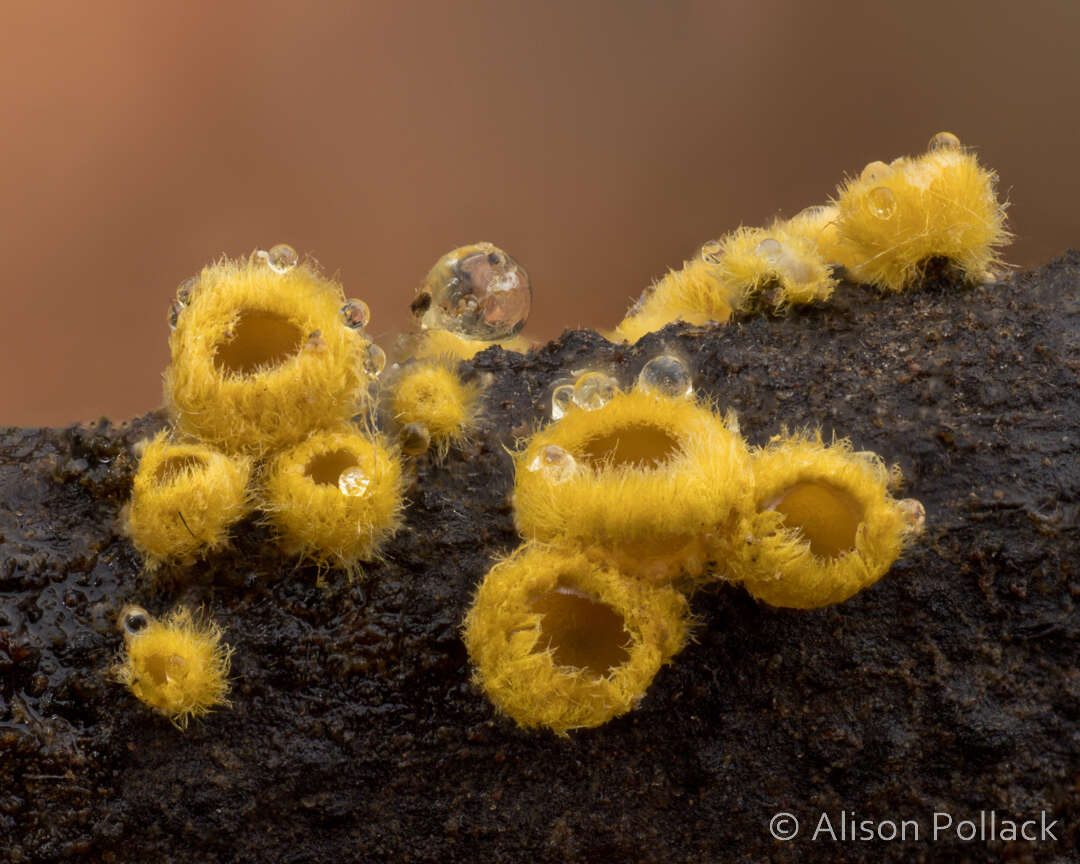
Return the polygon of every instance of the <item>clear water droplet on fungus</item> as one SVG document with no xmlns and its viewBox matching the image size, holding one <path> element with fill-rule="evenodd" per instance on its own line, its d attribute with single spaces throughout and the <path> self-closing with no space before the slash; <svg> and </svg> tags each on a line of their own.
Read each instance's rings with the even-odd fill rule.
<svg viewBox="0 0 1080 864">
<path fill-rule="evenodd" d="M 350 299 L 341 309 L 342 316 L 344 320 L 345 325 L 351 329 L 358 330 L 365 328 L 370 321 L 370 310 L 367 304 L 363 300 L 357 299 Z"/>
<path fill-rule="evenodd" d="M 172 654 L 167 659 L 165 665 L 165 670 L 166 678 L 170 680 L 177 681 L 184 679 L 188 674 L 188 664 L 184 657 L 178 654 Z"/>
<path fill-rule="evenodd" d="M 683 398 L 691 396 L 693 392 L 691 373 L 686 364 L 677 356 L 665 354 L 653 358 L 646 363 L 639 374 L 637 381 L 638 387 L 646 392 L 664 397 Z"/>
<path fill-rule="evenodd" d="M 935 134 L 930 140 L 928 144 L 928 151 L 950 150 L 961 149 L 961 144 L 960 139 L 953 133 L 946 131 L 942 131 Z"/>
<path fill-rule="evenodd" d="M 551 418 L 556 421 L 560 419 L 568 412 L 574 403 L 574 386 L 570 384 L 563 384 L 558 386 L 553 390 L 551 398 Z"/>
<path fill-rule="evenodd" d="M 905 531 L 909 534 L 916 537 L 922 534 L 925 528 L 925 507 L 916 499 L 910 498 L 899 501 L 897 506 L 900 510 L 905 522 Z"/>
<path fill-rule="evenodd" d="M 298 256 L 295 250 L 287 244 L 277 244 L 271 248 L 267 254 L 267 264 L 275 273 L 284 274 L 296 267 L 298 263 Z"/>
<path fill-rule="evenodd" d="M 365 494 L 370 484 L 370 478 L 358 467 L 351 467 L 341 472 L 338 478 L 338 488 L 343 495 L 354 497 L 358 497 Z"/>
<path fill-rule="evenodd" d="M 879 160 L 871 162 L 864 166 L 860 175 L 861 180 L 869 182 L 879 182 L 885 178 L 892 170 L 889 165 Z"/>
<path fill-rule="evenodd" d="M 386 365 L 387 359 L 385 351 L 378 345 L 374 342 L 370 342 L 365 349 L 366 353 L 364 359 L 364 372 L 371 377 L 376 377 L 381 374 Z"/>
<path fill-rule="evenodd" d="M 177 288 L 174 301 L 170 306 L 168 318 L 170 329 L 175 329 L 177 325 L 178 319 L 183 310 L 190 302 L 191 296 L 198 281 L 197 277 L 189 277 L 181 282 Z"/>
<path fill-rule="evenodd" d="M 715 265 L 720 263 L 720 256 L 722 245 L 719 240 L 710 240 L 701 246 L 701 259 L 707 263 Z"/>
<path fill-rule="evenodd" d="M 430 433 L 425 423 L 414 422 L 406 424 L 402 427 L 398 436 L 399 444 L 403 453 L 413 456 L 420 455 L 427 451 L 430 445 Z"/>
<path fill-rule="evenodd" d="M 440 258 L 425 279 L 417 296 L 425 298 L 423 303 L 413 303 L 414 312 L 419 315 L 422 328 L 449 331 L 469 339 L 491 341 L 507 338 L 520 331 L 526 321 L 531 307 L 532 289 L 527 272 L 507 253 L 489 243 L 479 243 L 456 249 Z"/>
<path fill-rule="evenodd" d="M 577 462 L 569 452 L 557 445 L 547 445 L 533 460 L 529 466 L 529 471 L 542 472 L 551 482 L 562 482 L 572 477 L 577 472 Z"/>
<path fill-rule="evenodd" d="M 896 200 L 892 191 L 882 185 L 871 190 L 867 195 L 867 206 L 871 214 L 877 218 L 885 221 L 889 220 L 894 216 L 896 209 Z"/>
<path fill-rule="evenodd" d="M 772 260 L 779 258 L 784 252 L 782 244 L 774 238 L 765 238 L 756 245 L 754 254 Z"/>
<path fill-rule="evenodd" d="M 128 606 L 121 612 L 120 621 L 120 628 L 126 637 L 130 637 L 140 635 L 149 626 L 150 620 L 150 616 L 144 608 L 137 606 Z"/>
<path fill-rule="evenodd" d="M 601 372 L 587 372 L 578 378 L 573 387 L 573 400 L 576 405 L 587 410 L 596 410 L 601 408 L 613 398 L 617 389 L 617 385 L 613 378 Z"/>
</svg>

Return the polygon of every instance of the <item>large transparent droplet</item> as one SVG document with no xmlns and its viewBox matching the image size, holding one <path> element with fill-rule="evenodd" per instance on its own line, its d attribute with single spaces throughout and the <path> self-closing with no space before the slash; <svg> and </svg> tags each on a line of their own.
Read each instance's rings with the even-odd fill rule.
<svg viewBox="0 0 1080 864">
<path fill-rule="evenodd" d="M 707 263 L 715 265 L 720 263 L 720 259 L 722 247 L 722 243 L 718 240 L 710 240 L 701 246 L 701 259 Z"/>
<path fill-rule="evenodd" d="M 296 267 L 298 263 L 298 256 L 295 250 L 287 244 L 277 244 L 270 249 L 267 254 L 267 264 L 273 271 L 279 274 L 284 274 Z"/>
<path fill-rule="evenodd" d="M 456 249 L 441 258 L 427 275 L 412 306 L 423 328 L 446 330 L 469 339 L 488 341 L 504 339 L 520 331 L 527 319 L 531 307 L 532 289 L 527 272 L 507 253 L 489 243 L 478 243 Z"/>
<path fill-rule="evenodd" d="M 897 505 L 903 517 L 905 524 L 905 532 L 916 537 L 922 534 L 925 529 L 925 507 L 916 499 L 910 498 L 899 501 Z"/>
<path fill-rule="evenodd" d="M 371 377 L 375 377 L 381 374 L 386 365 L 387 359 L 385 351 L 378 345 L 373 342 L 369 342 L 365 349 L 364 364 L 364 370 L 367 375 Z"/>
<path fill-rule="evenodd" d="M 896 212 L 896 199 L 892 191 L 882 185 L 871 190 L 867 195 L 866 201 L 869 212 L 875 217 L 884 221 L 890 220 Z"/>
<path fill-rule="evenodd" d="M 358 330 L 365 328 L 370 321 L 370 310 L 367 304 L 363 300 L 357 299 L 351 299 L 342 307 L 341 312 L 345 325 L 351 329 Z"/>
<path fill-rule="evenodd" d="M 563 384 L 558 386 L 553 390 L 551 400 L 551 416 L 553 420 L 559 420 L 570 410 L 574 403 L 574 386 L 570 384 Z"/>
<path fill-rule="evenodd" d="M 935 134 L 930 140 L 928 144 L 928 151 L 951 150 L 961 149 L 961 144 L 960 139 L 953 133 L 946 131 L 942 131 Z"/>
<path fill-rule="evenodd" d="M 613 398 L 618 388 L 614 379 L 604 373 L 596 372 L 587 372 L 578 378 L 573 387 L 573 400 L 576 405 L 587 410 L 596 410 L 601 408 Z"/>
<path fill-rule="evenodd" d="M 892 170 L 889 165 L 881 161 L 872 161 L 863 168 L 859 178 L 866 182 L 879 182 L 889 175 Z"/>
<path fill-rule="evenodd" d="M 414 456 L 420 455 L 427 451 L 430 445 L 430 433 L 425 423 L 414 422 L 406 424 L 401 428 L 398 438 L 400 447 L 403 453 Z"/>
<path fill-rule="evenodd" d="M 784 248 L 780 242 L 773 238 L 765 238 L 756 245 L 755 250 L 756 255 L 772 260 L 779 258 L 784 253 Z"/>
<path fill-rule="evenodd" d="M 353 466 L 341 472 L 338 478 L 338 487 L 343 496 L 358 497 L 365 494 L 370 484 L 370 478 L 361 468 Z"/>
<path fill-rule="evenodd" d="M 570 453 L 560 446 L 554 445 L 548 445 L 537 454 L 529 465 L 529 470 L 535 472 L 542 472 L 546 478 L 553 482 L 562 482 L 572 477 L 577 471 L 578 466 L 576 461 Z"/>
<path fill-rule="evenodd" d="M 638 376 L 637 385 L 639 389 L 655 395 L 673 398 L 683 398 L 691 396 L 693 392 L 692 377 L 689 368 L 680 358 L 669 354 L 665 354 L 653 358 L 645 364 Z"/>
</svg>

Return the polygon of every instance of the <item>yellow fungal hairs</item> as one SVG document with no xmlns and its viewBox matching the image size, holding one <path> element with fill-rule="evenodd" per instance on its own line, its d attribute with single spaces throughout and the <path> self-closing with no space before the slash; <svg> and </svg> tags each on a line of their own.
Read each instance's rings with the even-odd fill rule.
<svg viewBox="0 0 1080 864">
<path fill-rule="evenodd" d="M 302 443 L 280 453 L 271 460 L 266 469 L 263 508 L 286 549 L 325 565 L 339 566 L 355 572 L 359 561 L 372 560 L 382 545 L 400 528 L 404 486 L 401 462 L 396 450 L 379 436 L 369 437 L 351 429 L 315 432 Z"/>
<path fill-rule="evenodd" d="M 346 300 L 339 285 L 324 278 L 307 262 L 280 273 L 255 254 L 248 261 L 223 260 L 202 270 L 170 338 L 171 363 L 165 374 L 165 395 L 179 429 L 226 450 L 257 454 L 298 441 L 314 428 L 331 428 L 363 410 L 368 400 L 368 385 L 373 378 L 365 369 L 369 341 L 362 331 L 347 326 L 341 312 Z"/>
<path fill-rule="evenodd" d="M 529 350 L 531 344 L 527 338 L 519 334 L 503 340 L 487 341 L 466 338 L 446 330 L 426 330 L 418 334 L 412 356 L 417 359 L 446 360 L 457 361 L 470 359 L 480 352 L 494 345 L 500 346 L 506 350 L 523 353 Z"/>
<path fill-rule="evenodd" d="M 720 279 L 715 264 L 699 256 L 685 263 L 681 269 L 669 271 L 662 279 L 650 286 L 610 335 L 611 340 L 635 342 L 645 335 L 673 322 L 682 321 L 692 325 L 701 326 L 715 322 L 724 323 L 730 318 L 732 311 L 731 290 Z"/>
<path fill-rule="evenodd" d="M 475 669 L 475 679 L 499 709 L 525 728 L 546 727 L 561 735 L 572 729 L 597 726 L 632 709 L 640 700 L 662 664 L 683 648 L 688 630 L 687 601 L 678 591 L 665 587 L 652 587 L 626 578 L 610 566 L 598 565 L 579 552 L 528 544 L 494 566 L 484 579 L 464 623 L 464 640 Z"/>
<path fill-rule="evenodd" d="M 735 305 L 741 309 L 754 310 L 760 308 L 779 310 L 791 305 L 807 304 L 815 300 L 827 300 L 834 290 L 836 282 L 825 260 L 819 253 L 816 241 L 805 233 L 791 231 L 781 222 L 767 229 L 757 228 L 740 228 L 723 238 L 717 257 L 719 279 L 732 287 Z"/>
<path fill-rule="evenodd" d="M 789 234 L 805 238 L 813 244 L 821 261 L 829 265 L 846 265 L 848 258 L 847 248 L 841 244 L 837 225 L 839 211 L 836 205 L 829 205 L 814 205 L 807 207 L 788 220 L 781 222 L 780 227 Z"/>
<path fill-rule="evenodd" d="M 565 543 L 581 547 L 597 546 L 627 572 L 655 582 L 670 582 L 682 574 L 697 575 L 704 566 L 706 552 L 718 532 L 730 531 L 739 517 L 752 509 L 752 476 L 748 452 L 741 438 L 710 411 L 689 399 L 664 397 L 640 389 L 630 393 L 617 392 L 606 405 L 593 411 L 571 406 L 561 419 L 536 433 L 515 457 L 514 509 L 517 527 L 525 538 Z"/>
<path fill-rule="evenodd" d="M 174 442 L 164 429 L 145 445 L 133 483 L 132 495 L 122 514 L 123 529 L 152 570 L 168 558 L 189 563 L 202 553 L 222 547 L 228 542 L 228 527 L 251 510 L 246 491 L 251 469 L 250 460 L 245 457 L 230 457 L 202 444 Z"/>
<path fill-rule="evenodd" d="M 464 383 L 453 369 L 441 363 L 422 361 L 405 367 L 390 385 L 388 408 L 392 421 L 400 427 L 413 423 L 423 424 L 427 428 L 432 446 L 440 456 L 445 456 L 450 446 L 463 441 L 476 422 L 479 409 L 479 392 L 476 386 Z"/>
<path fill-rule="evenodd" d="M 845 264 L 855 279 L 897 292 L 918 279 L 926 262 L 934 258 L 947 259 L 969 279 L 981 279 L 987 270 L 999 265 L 998 250 L 1011 238 L 1005 228 L 1005 205 L 996 198 L 996 174 L 982 167 L 973 154 L 957 146 L 936 149 L 916 158 L 899 158 L 889 165 L 881 162 L 869 163 L 859 177 L 840 185 L 835 203 L 838 212 L 837 227 Z"/>
<path fill-rule="evenodd" d="M 730 571 L 753 596 L 771 605 L 806 609 L 839 603 L 880 579 L 902 551 L 909 522 L 902 507 L 887 492 L 888 470 L 873 452 L 853 452 L 846 440 L 824 446 L 819 435 L 779 436 L 754 455 L 756 512 L 739 526 Z"/>
<path fill-rule="evenodd" d="M 221 643 L 221 630 L 211 621 L 197 621 L 187 608 L 178 608 L 162 620 L 150 618 L 139 607 L 129 607 L 121 613 L 122 620 L 141 620 L 141 629 L 125 628 L 125 652 L 112 671 L 114 678 L 127 686 L 138 699 L 171 720 L 179 728 L 185 728 L 190 718 L 202 716 L 219 705 L 227 706 L 228 678 L 231 650 Z"/>
</svg>

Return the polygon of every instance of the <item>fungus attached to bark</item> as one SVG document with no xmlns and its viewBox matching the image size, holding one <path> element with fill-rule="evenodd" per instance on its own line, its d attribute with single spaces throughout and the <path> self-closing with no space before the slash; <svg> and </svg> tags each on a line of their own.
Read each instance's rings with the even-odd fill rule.
<svg viewBox="0 0 1080 864">
<path fill-rule="evenodd" d="M 916 503 L 897 502 L 888 492 L 888 471 L 879 458 L 870 452 L 855 453 L 844 440 L 825 447 L 819 436 L 779 437 L 754 455 L 756 508 L 754 514 L 741 523 L 729 568 L 753 596 L 771 605 L 798 608 L 813 608 L 841 602 L 879 579 L 892 566 L 907 539 L 916 533 L 909 511 L 922 510 Z"/>
<path fill-rule="evenodd" d="M 366 407 L 369 383 L 376 373 L 369 359 L 370 341 L 358 324 L 355 308 L 347 303 L 340 286 L 320 275 L 313 265 L 280 254 L 256 253 L 246 261 L 223 260 L 206 268 L 187 288 L 170 340 L 171 362 L 165 374 L 165 395 L 180 430 L 230 452 L 248 452 L 256 455 L 297 441 L 313 429 L 337 426 Z"/>
<path fill-rule="evenodd" d="M 118 625 L 124 635 L 125 649 L 120 661 L 112 668 L 113 677 L 127 686 L 138 699 L 169 719 L 179 728 L 185 728 L 190 718 L 202 716 L 219 705 L 227 706 L 228 678 L 231 650 L 221 643 L 221 630 L 211 620 L 198 621 L 187 608 L 178 608 L 163 619 L 154 619 L 142 607 L 129 606 L 122 611 Z"/>
<path fill-rule="evenodd" d="M 565 543 L 583 548 L 596 547 L 625 572 L 658 582 L 672 581 L 682 574 L 699 576 L 717 535 L 727 532 L 752 505 L 752 477 L 747 449 L 738 434 L 710 411 L 685 398 L 668 398 L 638 389 L 631 393 L 617 392 L 605 406 L 595 410 L 572 407 L 561 419 L 536 433 L 517 455 L 514 501 L 516 524 L 525 538 Z"/>
<path fill-rule="evenodd" d="M 286 549 L 322 564 L 342 567 L 354 572 L 361 561 L 372 559 L 401 523 L 403 484 L 401 462 L 396 450 L 379 436 L 368 436 L 350 428 L 337 431 L 313 433 L 307 440 L 275 456 L 266 468 L 263 508 Z"/>
<path fill-rule="evenodd" d="M 660 667 L 682 648 L 689 628 L 686 599 L 669 587 L 652 587 L 626 577 L 609 564 L 598 564 L 580 552 L 529 544 L 493 567 L 480 585 L 464 626 L 464 639 L 475 668 L 475 679 L 497 706 L 523 727 L 546 727 L 560 734 L 576 728 L 596 726 L 630 710 L 639 702 Z"/>
<path fill-rule="evenodd" d="M 405 366 L 389 384 L 387 411 L 391 423 L 399 428 L 412 424 L 421 424 L 427 429 L 431 446 L 439 456 L 445 456 L 451 445 L 462 442 L 476 422 L 478 413 L 479 391 L 477 386 L 463 382 L 453 369 L 441 363 L 422 361 Z"/>
<path fill-rule="evenodd" d="M 228 542 L 228 528 L 251 510 L 247 489 L 251 468 L 250 459 L 240 456 L 231 457 L 202 444 L 177 442 L 164 430 L 143 445 L 139 466 L 134 478 L 131 498 L 122 513 L 123 528 L 152 570 L 169 559 L 189 563 L 202 554 L 222 547 Z"/>
</svg>

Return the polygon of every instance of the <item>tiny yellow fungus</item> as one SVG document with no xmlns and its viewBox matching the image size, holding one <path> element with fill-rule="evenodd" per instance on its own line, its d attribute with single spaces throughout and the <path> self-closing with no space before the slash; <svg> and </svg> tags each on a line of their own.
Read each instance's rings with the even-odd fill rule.
<svg viewBox="0 0 1080 864">
<path fill-rule="evenodd" d="M 131 498 L 121 514 L 124 530 L 152 569 L 169 559 L 189 563 L 203 553 L 220 548 L 228 543 L 228 528 L 252 509 L 246 493 L 251 469 L 248 457 L 231 457 L 202 444 L 175 442 L 164 429 L 143 445 L 138 469 L 134 478 Z"/>
<path fill-rule="evenodd" d="M 223 260 L 204 269 L 189 292 L 170 338 L 171 362 L 165 374 L 165 395 L 180 430 L 231 452 L 262 453 L 300 440 L 312 429 L 334 427 L 363 410 L 368 399 L 368 385 L 375 375 L 370 366 L 368 337 L 354 325 L 359 312 L 347 304 L 339 285 L 321 276 L 310 263 L 288 265 L 288 255 L 253 254 L 248 261 Z"/>
<path fill-rule="evenodd" d="M 360 562 L 374 558 L 380 548 L 401 526 L 403 483 L 401 460 L 395 449 L 379 436 L 369 437 L 351 429 L 314 432 L 307 440 L 275 456 L 266 467 L 263 508 L 286 549 L 324 565 L 338 566 L 354 572 Z"/>
<path fill-rule="evenodd" d="M 417 359 L 444 360 L 458 361 L 471 359 L 480 352 L 492 346 L 499 346 L 508 351 L 523 353 L 530 349 L 530 341 L 520 334 L 504 339 L 492 341 L 469 339 L 446 330 L 425 330 L 416 336 L 410 355 Z"/>
<path fill-rule="evenodd" d="M 686 398 L 668 398 L 640 390 L 629 393 L 618 392 L 597 411 L 573 407 L 561 419 L 536 433 L 515 456 L 516 473 L 514 499 L 516 525 L 525 538 L 598 548 L 622 570 L 648 580 L 667 583 L 682 574 L 699 575 L 713 535 L 730 531 L 739 517 L 752 508 L 752 475 L 747 448 L 738 434 L 707 409 Z"/>
<path fill-rule="evenodd" d="M 854 453 L 846 440 L 825 447 L 819 436 L 796 435 L 789 437 L 779 436 L 754 455 L 756 510 L 739 527 L 730 569 L 753 596 L 771 605 L 798 608 L 815 608 L 840 602 L 877 581 L 891 567 L 909 536 L 916 534 L 911 526 L 918 514 L 905 515 L 910 505 L 895 501 L 888 492 L 889 471 L 873 452 Z"/>
<path fill-rule="evenodd" d="M 388 408 L 391 420 L 400 427 L 412 424 L 421 424 L 426 427 L 432 447 L 440 457 L 444 457 L 452 444 L 458 444 L 464 441 L 477 420 L 479 409 L 479 389 L 474 385 L 464 383 L 452 368 L 440 363 L 422 361 L 405 366 L 390 385 Z"/>
<path fill-rule="evenodd" d="M 999 265 L 998 251 L 1011 238 L 1005 227 L 1005 205 L 996 197 L 996 175 L 979 164 L 975 156 L 962 148 L 952 133 L 941 133 L 932 140 L 930 151 L 916 158 L 901 158 L 888 165 L 876 161 L 866 166 L 859 177 L 840 186 L 836 199 L 838 244 L 842 249 L 841 260 L 855 279 L 897 292 L 918 279 L 927 260 L 946 259 L 969 279 L 981 278 L 985 271 Z"/>
<path fill-rule="evenodd" d="M 480 586 L 464 624 L 464 640 L 475 669 L 475 679 L 498 708 L 524 728 L 546 727 L 562 735 L 575 728 L 595 727 L 634 708 L 660 668 L 682 648 L 688 632 L 687 602 L 681 593 L 667 587 L 653 587 L 628 579 L 609 565 L 595 563 L 580 552 L 528 544 L 492 568 Z"/>
<path fill-rule="evenodd" d="M 738 308 L 752 311 L 761 308 L 779 310 L 792 305 L 806 304 L 818 300 L 828 300 L 837 284 L 818 246 L 820 237 L 814 237 L 810 228 L 804 224 L 801 231 L 791 231 L 781 222 L 767 229 L 757 228 L 741 228 L 724 237 L 718 255 L 718 277 L 732 288 L 735 304 Z"/>
<path fill-rule="evenodd" d="M 732 289 L 722 278 L 718 271 L 716 262 L 707 248 L 701 255 L 685 263 L 681 269 L 669 271 L 665 276 L 648 288 L 610 335 L 613 340 L 635 342 L 647 334 L 658 330 L 668 324 L 680 321 L 697 326 L 727 322 L 733 311 Z"/>
<path fill-rule="evenodd" d="M 190 718 L 202 716 L 219 705 L 228 706 L 228 678 L 231 650 L 221 643 L 221 630 L 211 621 L 197 621 L 187 608 L 178 608 L 163 619 L 151 618 L 142 607 L 128 606 L 121 613 L 119 624 L 125 638 L 125 652 L 112 671 L 114 678 L 127 686 L 138 699 L 169 719 L 180 729 L 185 728 Z"/>
</svg>

